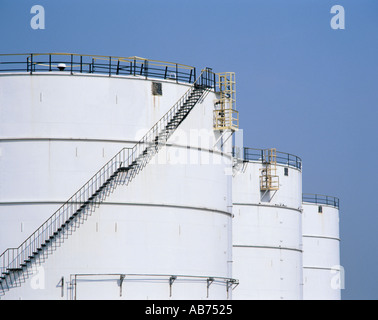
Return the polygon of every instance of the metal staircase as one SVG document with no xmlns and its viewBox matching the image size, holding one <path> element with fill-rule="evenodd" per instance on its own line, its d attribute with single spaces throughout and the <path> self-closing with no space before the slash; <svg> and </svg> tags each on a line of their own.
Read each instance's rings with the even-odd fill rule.
<svg viewBox="0 0 378 320">
<path fill-rule="evenodd" d="M 187 92 L 178 101 L 147 133 L 133 148 L 124 148 L 103 167 L 59 209 L 17 248 L 8 248 L 0 257 L 0 296 L 4 295 L 7 291 L 22 284 L 32 272 L 33 267 L 43 262 L 54 250 L 87 219 L 90 214 L 110 195 L 118 185 L 128 185 L 139 172 L 146 166 L 153 156 L 157 154 L 162 147 L 166 145 L 169 138 L 188 115 L 196 104 L 213 88 L 211 71 L 205 68 L 200 76 Z"/>
</svg>

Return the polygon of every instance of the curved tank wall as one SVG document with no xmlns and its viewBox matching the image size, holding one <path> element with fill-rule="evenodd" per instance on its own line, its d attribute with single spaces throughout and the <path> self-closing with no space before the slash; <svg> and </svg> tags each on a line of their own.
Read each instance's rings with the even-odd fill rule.
<svg viewBox="0 0 378 320">
<path fill-rule="evenodd" d="M 302 299 L 302 233 L 301 222 L 302 176 L 300 159 L 297 158 L 297 165 L 287 164 L 277 164 L 277 173 L 279 180 L 279 191 L 260 191 L 260 170 L 263 166 L 261 161 L 247 161 L 239 166 L 239 170 L 233 178 L 233 276 L 239 280 L 239 285 L 233 294 L 235 299 L 259 300 Z"/>
<path fill-rule="evenodd" d="M 309 300 L 341 300 L 341 290 L 343 283 L 343 273 L 340 264 L 340 246 L 339 223 L 339 202 L 337 198 L 315 195 L 304 195 L 303 210 L 303 253 L 304 299 Z"/>
<path fill-rule="evenodd" d="M 217 138 L 212 128 L 215 93 L 211 92 L 196 106 L 164 147 L 136 177 L 129 186 L 119 186 L 102 205 L 51 254 L 20 287 L 11 289 L 2 299 L 85 299 L 90 298 L 109 299 L 224 299 L 231 298 L 231 183 L 231 177 L 225 173 L 231 168 L 231 147 L 229 143 L 221 150 L 212 148 Z M 112 77 L 93 75 L 66 75 L 52 72 L 48 74 L 0 75 L 0 180 L 0 251 L 17 247 L 123 147 L 132 147 L 174 104 L 188 89 L 188 85 L 162 80 L 163 96 L 154 96 L 151 91 L 152 81 L 135 77 Z"/>
</svg>

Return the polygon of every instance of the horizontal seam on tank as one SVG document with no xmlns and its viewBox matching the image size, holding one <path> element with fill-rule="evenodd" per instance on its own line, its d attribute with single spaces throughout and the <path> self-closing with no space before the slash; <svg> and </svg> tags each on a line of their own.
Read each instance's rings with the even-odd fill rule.
<svg viewBox="0 0 378 320">
<path fill-rule="evenodd" d="M 321 267 L 307 266 L 303 266 L 303 269 L 308 269 L 319 270 L 334 271 L 341 271 L 340 269 L 334 268 L 330 267 L 332 268 Z"/>
<path fill-rule="evenodd" d="M 202 207 L 197 207 L 181 205 L 163 204 L 154 204 L 134 203 L 127 203 L 107 202 L 102 203 L 104 204 L 113 205 L 117 205 L 136 206 L 143 206 L 160 207 L 164 207 L 182 209 L 190 209 L 194 210 L 205 211 L 214 212 L 230 216 L 232 216 L 232 214 L 226 211 L 222 211 L 222 210 L 208 208 Z"/>
<path fill-rule="evenodd" d="M 341 241 L 341 239 L 339 238 L 330 237 L 322 236 L 315 236 L 307 235 L 303 235 L 303 238 L 308 238 L 323 239 L 332 240 Z"/>
<path fill-rule="evenodd" d="M 302 210 L 297 208 L 291 207 L 282 206 L 276 205 L 256 204 L 252 203 L 233 203 L 234 207 L 235 205 L 244 206 L 255 206 L 262 207 L 277 208 L 291 210 L 297 211 L 301 213 L 302 213 Z"/>
<path fill-rule="evenodd" d="M 283 250 L 294 251 L 298 252 L 303 253 L 303 250 L 298 249 L 294 248 L 282 247 L 262 246 L 244 245 L 233 245 L 233 247 L 240 248 L 251 248 L 264 249 L 268 249 Z"/>
<path fill-rule="evenodd" d="M 22 142 L 47 141 L 70 142 L 94 142 L 115 143 L 136 144 L 140 141 L 127 140 L 109 139 L 100 139 L 92 138 L 94 139 L 80 138 L 0 138 L 0 142 Z M 202 151 L 210 153 L 213 153 L 231 158 L 231 155 L 220 151 L 208 149 L 207 148 L 190 146 L 186 145 L 181 145 L 168 143 L 164 146 L 169 147 L 174 147 L 193 150 Z"/>
<path fill-rule="evenodd" d="M 15 141 L 55 141 L 76 142 L 101 142 L 122 143 L 135 143 L 137 142 L 133 140 L 129 140 L 109 139 L 102 139 L 90 138 L 92 139 L 84 138 L 46 138 L 42 137 L 36 138 L 23 138 L 19 137 L 21 138 L 0 138 L 0 142 Z"/>
<path fill-rule="evenodd" d="M 34 72 L 31 74 L 28 72 L 0 73 L 0 77 L 11 76 L 33 76 L 31 77 L 40 76 L 57 76 L 61 77 L 63 76 L 70 77 L 74 76 L 81 77 L 85 77 L 98 78 L 109 79 L 109 78 L 113 79 L 132 80 L 145 81 L 156 82 L 160 82 L 169 84 L 180 85 L 190 87 L 191 85 L 190 83 L 176 82 L 176 80 L 169 80 L 157 78 L 147 78 L 147 80 L 145 76 L 136 76 L 130 75 L 126 76 L 114 75 L 111 76 L 103 74 L 87 74 L 75 72 L 72 73 L 68 72 L 64 73 L 56 72 L 46 72 L 40 71 L 42 72 Z"/>
<path fill-rule="evenodd" d="M 232 214 L 228 212 L 216 209 L 206 208 L 202 207 L 184 206 L 177 205 L 161 204 L 136 203 L 131 203 L 111 202 L 103 202 L 100 206 L 107 205 L 111 205 L 134 206 L 143 206 L 158 207 L 162 207 L 182 209 L 189 209 L 201 211 L 205 211 L 214 212 L 222 214 L 229 216 L 233 215 Z M 61 205 L 65 203 L 66 202 L 52 201 L 22 201 L 18 202 L 12 201 L 14 202 L 0 202 L 0 206 L 9 205 L 53 205 L 51 204 L 57 205 Z M 81 203 L 76 203 L 79 204 Z"/>
</svg>

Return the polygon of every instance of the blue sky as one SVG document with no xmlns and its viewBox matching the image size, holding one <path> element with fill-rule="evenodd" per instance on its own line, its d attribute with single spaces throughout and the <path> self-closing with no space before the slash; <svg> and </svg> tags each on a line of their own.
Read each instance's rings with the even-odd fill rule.
<svg viewBox="0 0 378 320">
<path fill-rule="evenodd" d="M 378 199 L 376 195 L 378 176 L 376 166 L 378 157 L 377 128 L 378 80 L 378 0 L 232 0 L 137 0 L 94 0 L 88 1 L 0 0 L 0 53 L 59 52 L 121 56 L 139 56 L 152 59 L 182 63 L 199 67 L 212 67 L 216 72 L 235 71 L 237 76 L 237 103 L 246 146 L 258 148 L 276 147 L 279 151 L 292 153 L 303 158 L 303 192 L 325 194 L 339 197 L 341 202 L 341 262 L 346 272 L 346 288 L 343 292 L 343 299 L 378 299 L 378 282 L 376 274 L 377 254 Z M 333 30 L 330 26 L 331 15 L 330 8 L 337 4 L 345 7 L 346 30 Z M 45 8 L 46 21 L 45 30 L 32 30 L 30 8 L 37 3 Z"/>
</svg>

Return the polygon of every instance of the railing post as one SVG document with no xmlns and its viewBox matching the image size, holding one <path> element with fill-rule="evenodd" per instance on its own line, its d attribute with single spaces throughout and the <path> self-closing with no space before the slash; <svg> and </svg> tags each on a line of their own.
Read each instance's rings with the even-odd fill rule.
<svg viewBox="0 0 378 320">
<path fill-rule="evenodd" d="M 49 70 L 51 73 L 52 69 L 52 65 L 51 67 L 52 60 L 51 62 L 52 58 L 51 60 L 51 54 L 49 54 Z"/>
<path fill-rule="evenodd" d="M 109 77 L 111 77 L 111 64 L 112 58 L 110 55 L 109 60 Z"/>
<path fill-rule="evenodd" d="M 178 76 L 179 78 L 178 71 L 178 65 L 176 62 L 176 83 L 178 83 Z"/>
<path fill-rule="evenodd" d="M 73 54 L 71 54 L 71 76 L 73 73 Z"/>
<path fill-rule="evenodd" d="M 33 73 L 33 54 L 31 54 L 31 58 L 30 61 L 31 59 L 30 72 L 31 76 Z"/>
<path fill-rule="evenodd" d="M 82 73 L 82 54 L 80 57 L 80 73 Z"/>
</svg>

